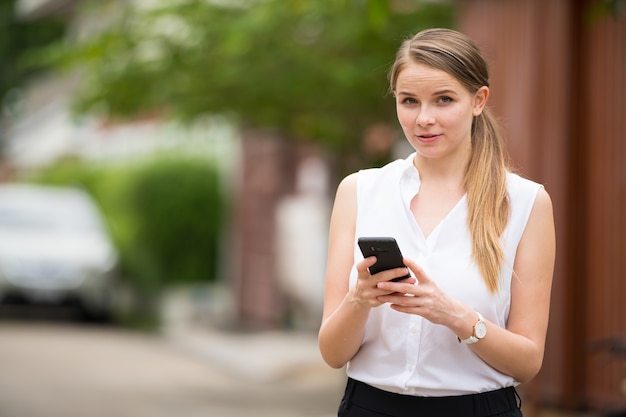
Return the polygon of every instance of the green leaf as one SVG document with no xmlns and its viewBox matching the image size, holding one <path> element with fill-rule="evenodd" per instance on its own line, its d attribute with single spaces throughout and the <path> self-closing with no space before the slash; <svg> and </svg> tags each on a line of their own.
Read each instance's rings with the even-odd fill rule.
<svg viewBox="0 0 626 417">
<path fill-rule="evenodd" d="M 234 3 L 190 1 L 166 2 L 164 7 L 146 10 L 126 10 L 108 29 L 86 41 L 67 43 L 63 62 L 82 71 L 86 81 L 76 100 L 76 111 L 114 118 L 129 118 L 156 110 L 182 120 L 191 120 L 208 113 L 234 114 L 244 125 L 279 129 L 289 138 L 319 141 L 336 153 L 349 153 L 359 146 L 363 130 L 375 123 L 395 123 L 394 109 L 387 95 L 387 70 L 402 39 L 425 27 L 438 26 L 451 27 L 453 8 L 447 4 L 404 0 L 414 6 L 397 9 L 386 0 L 297 1 L 269 0 Z"/>
</svg>

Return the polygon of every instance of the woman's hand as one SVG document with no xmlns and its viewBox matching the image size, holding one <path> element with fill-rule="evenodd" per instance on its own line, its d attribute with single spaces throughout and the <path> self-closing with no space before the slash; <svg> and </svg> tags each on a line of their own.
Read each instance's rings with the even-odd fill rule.
<svg viewBox="0 0 626 417">
<path fill-rule="evenodd" d="M 383 280 L 377 283 L 377 288 L 386 293 L 378 296 L 377 301 L 381 303 L 390 303 L 391 308 L 400 312 L 419 315 L 433 323 L 455 328 L 457 323 L 473 313 L 469 308 L 451 297 L 437 286 L 414 261 L 404 257 L 404 263 L 412 272 L 415 278 L 413 282 L 406 280 L 398 282 L 387 282 Z"/>
<path fill-rule="evenodd" d="M 356 268 L 358 273 L 357 281 L 352 293 L 353 301 L 365 306 L 376 307 L 386 303 L 380 297 L 393 294 L 396 291 L 392 288 L 386 289 L 379 286 L 380 283 L 404 276 L 407 272 L 407 268 L 398 268 L 382 271 L 374 275 L 370 275 L 369 268 L 376 263 L 376 257 L 371 256 L 356 264 Z M 399 281 L 411 286 L 417 281 L 412 277 Z"/>
</svg>

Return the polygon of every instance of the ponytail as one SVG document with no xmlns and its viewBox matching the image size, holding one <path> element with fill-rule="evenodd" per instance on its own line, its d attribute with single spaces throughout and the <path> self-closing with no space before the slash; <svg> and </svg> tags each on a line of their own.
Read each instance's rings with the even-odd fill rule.
<svg viewBox="0 0 626 417">
<path fill-rule="evenodd" d="M 472 150 L 465 178 L 465 188 L 467 193 L 468 215 L 468 225 L 472 238 L 472 251 L 474 259 L 490 292 L 495 293 L 498 289 L 500 269 L 504 260 L 504 254 L 500 240 L 507 223 L 509 215 L 509 203 L 506 186 L 506 163 L 505 152 L 499 125 L 489 109 L 485 107 L 479 116 L 475 117 L 472 127 Z"/>
</svg>

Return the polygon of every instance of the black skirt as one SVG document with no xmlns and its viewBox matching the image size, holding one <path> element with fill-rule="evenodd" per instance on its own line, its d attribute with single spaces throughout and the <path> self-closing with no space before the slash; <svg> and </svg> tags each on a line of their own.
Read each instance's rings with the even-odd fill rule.
<svg viewBox="0 0 626 417">
<path fill-rule="evenodd" d="M 522 413 L 520 409 L 521 403 L 514 387 L 510 387 L 483 393 L 456 396 L 434 397 L 422 397 L 392 393 L 371 386 L 356 380 L 349 378 L 344 396 L 341 401 L 338 413 L 338 417 L 497 417 L 521 417 Z"/>
</svg>

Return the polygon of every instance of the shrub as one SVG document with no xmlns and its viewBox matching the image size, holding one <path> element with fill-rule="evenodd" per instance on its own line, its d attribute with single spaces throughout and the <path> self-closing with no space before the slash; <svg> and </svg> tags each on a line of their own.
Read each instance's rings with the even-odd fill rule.
<svg viewBox="0 0 626 417">
<path fill-rule="evenodd" d="M 142 309 L 150 309 L 156 295 L 166 286 L 178 283 L 211 282 L 216 279 L 218 264 L 218 248 L 225 220 L 225 198 L 220 186 L 218 170 L 206 159 L 178 156 L 165 159 L 154 159 L 136 166 L 95 166 L 77 161 L 65 161 L 39 173 L 29 180 L 41 183 L 78 186 L 87 190 L 99 204 L 110 229 L 113 240 L 120 254 L 120 275 L 145 305 Z"/>
<path fill-rule="evenodd" d="M 134 229 L 128 247 L 128 257 L 129 267 L 145 284 L 160 286 L 176 283 L 209 282 L 215 280 L 218 260 L 218 248 L 224 217 L 224 202 L 216 169 L 203 160 L 195 159 L 169 159 L 153 162 L 139 169 L 129 187 L 127 194 L 128 208 L 132 214 Z"/>
</svg>

